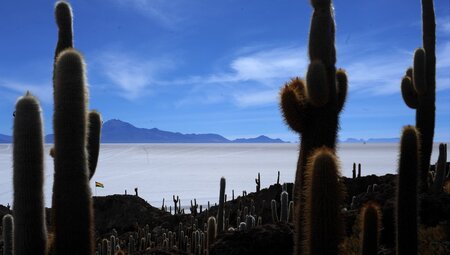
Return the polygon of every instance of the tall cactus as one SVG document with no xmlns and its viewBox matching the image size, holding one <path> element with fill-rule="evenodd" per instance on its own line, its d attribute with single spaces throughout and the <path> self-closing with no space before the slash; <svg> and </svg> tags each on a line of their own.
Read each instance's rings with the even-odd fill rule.
<svg viewBox="0 0 450 255">
<path fill-rule="evenodd" d="M 305 228 L 304 253 L 312 255 L 322 254 L 325 255 L 337 255 L 339 250 L 338 246 L 343 234 L 343 228 L 340 210 L 340 206 L 343 200 L 343 185 L 339 182 L 340 174 L 338 167 L 337 159 L 332 150 L 325 147 L 322 147 L 313 152 L 308 162 L 305 183 L 306 187 L 305 222 Z M 296 247 L 297 255 L 301 248 Z"/>
<path fill-rule="evenodd" d="M 20 98 L 16 104 L 13 138 L 13 166 L 14 200 L 13 204 L 14 212 L 14 226 L 15 232 L 14 239 L 15 255 L 36 254 L 46 255 L 47 243 L 47 235 L 45 219 L 44 198 L 43 192 L 44 178 L 44 158 L 43 133 L 41 115 L 41 109 L 38 100 L 27 92 L 25 96 Z"/>
<path fill-rule="evenodd" d="M 217 219 L 218 217 L 217 224 L 217 230 L 218 234 L 219 234 L 223 233 L 224 229 L 224 210 L 225 196 L 225 192 L 226 180 L 223 176 L 220 181 L 220 186 L 219 201 L 218 214 Z"/>
<path fill-rule="evenodd" d="M 59 54 L 55 65 L 54 94 L 55 101 L 54 120 L 54 138 L 55 158 L 54 162 L 55 170 L 54 176 L 52 217 L 55 237 L 55 254 L 94 254 L 93 217 L 93 208 L 89 181 L 88 164 L 86 150 L 87 117 L 87 93 L 85 73 L 85 66 L 82 56 L 75 50 L 69 49 Z"/>
<path fill-rule="evenodd" d="M 379 205 L 375 203 L 371 202 L 363 207 L 361 211 L 361 220 L 360 224 L 362 229 L 361 234 L 360 240 L 361 246 L 361 255 L 376 255 L 378 251 L 379 236 L 381 227 L 381 211 Z"/>
<path fill-rule="evenodd" d="M 413 126 L 406 126 L 403 130 L 401 139 L 397 189 L 397 202 L 396 213 L 397 235 L 397 255 L 410 254 L 417 254 L 418 242 L 417 232 L 418 232 L 417 220 L 418 215 L 417 211 L 418 205 L 418 176 L 420 167 L 419 150 L 420 152 L 419 133 Z"/>
<path fill-rule="evenodd" d="M 339 123 L 339 114 L 344 106 L 347 90 L 347 76 L 343 70 L 336 70 L 335 31 L 334 15 L 331 0 L 310 0 L 314 9 L 312 17 L 309 38 L 309 56 L 310 62 L 306 76 L 306 82 L 298 78 L 293 79 L 280 91 L 282 113 L 287 124 L 291 129 L 300 134 L 301 138 L 300 150 L 295 180 L 294 203 L 295 213 L 298 217 L 295 221 L 296 239 L 297 247 L 302 243 L 303 237 L 302 233 L 304 218 L 303 206 L 305 199 L 303 194 L 304 184 L 304 176 L 307 160 L 315 149 L 325 146 L 334 151 Z M 300 254 L 301 250 L 296 252 Z"/>
<path fill-rule="evenodd" d="M 3 255 L 12 255 L 14 250 L 13 244 L 14 230 L 14 219 L 12 215 L 8 214 L 3 216 L 2 222 L 2 226 L 3 246 Z"/>
<path fill-rule="evenodd" d="M 422 19 L 423 41 L 423 47 L 416 50 L 414 55 L 413 68 L 408 70 L 402 80 L 401 87 L 403 99 L 409 108 L 416 109 L 416 127 L 421 135 L 420 145 L 421 149 L 420 160 L 421 164 L 420 173 L 420 192 L 427 190 L 427 179 L 433 143 L 435 120 L 436 74 L 436 63 L 435 46 L 436 38 L 435 34 L 436 26 L 433 0 L 422 0 Z"/>
</svg>

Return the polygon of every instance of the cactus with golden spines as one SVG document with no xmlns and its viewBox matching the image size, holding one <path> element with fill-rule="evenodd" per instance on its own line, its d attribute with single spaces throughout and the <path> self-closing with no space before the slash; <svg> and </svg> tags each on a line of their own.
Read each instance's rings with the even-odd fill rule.
<svg viewBox="0 0 450 255">
<path fill-rule="evenodd" d="M 308 161 L 305 176 L 305 194 L 306 200 L 304 205 L 305 219 L 305 238 L 302 251 L 298 245 L 295 249 L 297 254 L 303 253 L 313 255 L 321 254 L 326 255 L 337 255 L 339 252 L 338 246 L 343 236 L 343 224 L 340 206 L 343 202 L 344 192 L 343 184 L 339 181 L 340 173 L 337 159 L 333 150 L 325 147 L 321 147 L 313 152 Z"/>
</svg>

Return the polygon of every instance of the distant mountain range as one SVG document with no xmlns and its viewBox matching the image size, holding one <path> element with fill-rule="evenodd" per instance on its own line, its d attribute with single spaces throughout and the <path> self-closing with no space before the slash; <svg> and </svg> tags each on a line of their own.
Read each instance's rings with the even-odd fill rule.
<svg viewBox="0 0 450 255">
<path fill-rule="evenodd" d="M 350 138 L 347 139 L 339 142 L 346 143 L 399 143 L 401 139 L 397 138 L 370 138 L 366 140 L 362 139 Z"/>
<path fill-rule="evenodd" d="M 280 139 L 275 139 L 262 135 L 255 138 L 241 138 L 233 140 L 230 140 L 218 134 L 185 134 L 178 132 L 174 132 L 166 131 L 155 128 L 149 129 L 136 127 L 129 123 L 117 119 L 113 119 L 105 122 L 102 127 L 102 135 L 101 139 L 102 143 L 288 143 Z M 350 138 L 338 142 L 345 143 L 397 143 L 401 140 L 398 138 L 371 138 L 366 140 L 354 138 Z M 12 137 L 7 135 L 0 134 L 0 143 L 12 143 Z M 53 143 L 53 136 L 52 134 L 46 135 L 45 140 L 46 143 Z"/>
<path fill-rule="evenodd" d="M 115 119 L 104 122 L 102 127 L 101 142 L 104 143 L 287 143 L 280 139 L 273 139 L 262 135 L 255 138 L 243 138 L 232 140 L 230 140 L 218 134 L 184 134 L 177 132 L 164 131 L 156 128 L 149 129 L 136 127 L 129 123 Z M 0 143 L 11 143 L 13 137 L 0 134 Z M 53 135 L 45 135 L 45 143 L 53 143 Z"/>
</svg>

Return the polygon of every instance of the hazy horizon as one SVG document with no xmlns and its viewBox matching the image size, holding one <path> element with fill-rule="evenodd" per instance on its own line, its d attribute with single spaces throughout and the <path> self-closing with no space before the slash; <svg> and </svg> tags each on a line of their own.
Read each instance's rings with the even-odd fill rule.
<svg viewBox="0 0 450 255">
<path fill-rule="evenodd" d="M 277 171 L 281 171 L 280 182 L 293 182 L 298 158 L 298 144 L 115 144 L 106 144 L 101 146 L 96 173 L 90 183 L 92 194 L 102 196 L 116 194 L 123 194 L 126 188 L 129 194 L 134 194 L 134 188 L 138 186 L 140 196 L 156 207 L 160 207 L 163 197 L 169 204 L 173 195 L 179 195 L 182 200 L 182 204 L 187 205 L 191 199 L 196 198 L 198 203 L 217 202 L 219 191 L 219 181 L 223 175 L 227 180 L 226 192 L 231 200 L 231 192 L 234 188 L 236 197 L 245 190 L 249 193 L 255 191 L 255 177 L 261 172 L 261 188 L 265 188 L 272 184 L 276 183 Z M 372 174 L 381 175 L 388 173 L 396 173 L 399 144 L 337 144 L 337 155 L 340 161 L 340 172 L 347 177 L 351 177 L 353 163 L 361 163 L 363 176 Z M 6 205 L 12 201 L 12 145 L 0 144 L 0 168 L 10 170 L 0 172 L 0 204 Z M 53 174 L 53 161 L 48 152 L 52 145 L 45 145 L 45 177 L 44 190 L 46 206 L 51 206 Z M 438 144 L 434 144 L 431 161 L 432 165 L 436 162 L 438 150 Z M 105 188 L 95 188 L 95 181 L 103 183 Z"/>
</svg>

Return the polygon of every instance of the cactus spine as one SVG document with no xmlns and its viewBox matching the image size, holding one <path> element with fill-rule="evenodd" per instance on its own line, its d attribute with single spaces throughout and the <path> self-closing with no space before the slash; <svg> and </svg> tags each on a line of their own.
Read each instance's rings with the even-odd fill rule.
<svg viewBox="0 0 450 255">
<path fill-rule="evenodd" d="M 12 255 L 14 250 L 13 244 L 14 230 L 14 219 L 12 215 L 8 214 L 3 217 L 2 221 L 2 225 L 3 247 L 3 255 Z"/>
<path fill-rule="evenodd" d="M 410 254 L 417 254 L 418 244 L 418 239 L 417 235 L 418 229 L 417 222 L 418 194 L 418 178 L 420 166 L 419 152 L 420 150 L 419 134 L 415 127 L 407 126 L 403 130 L 401 139 L 397 189 L 397 204 L 396 213 L 397 235 L 397 255 Z"/>
<path fill-rule="evenodd" d="M 303 205 L 306 199 L 303 193 L 304 187 L 304 176 L 307 160 L 315 149 L 325 146 L 334 151 L 336 142 L 339 115 L 344 105 L 347 89 L 347 76 L 343 70 L 336 70 L 335 30 L 333 7 L 330 0 L 325 1 L 311 0 L 314 11 L 312 17 L 309 38 L 309 56 L 311 61 L 307 73 L 306 82 L 296 77 L 280 91 L 282 113 L 286 122 L 290 128 L 301 135 L 300 152 L 295 179 L 294 204 L 295 217 L 294 222 L 296 235 L 295 239 L 296 247 L 300 247 L 304 238 L 302 233 L 303 229 L 304 216 Z M 297 249 L 295 253 L 301 254 L 301 250 Z"/>
<path fill-rule="evenodd" d="M 408 107 L 416 110 L 416 127 L 421 134 L 420 145 L 421 150 L 420 159 L 421 164 L 420 169 L 420 191 L 423 192 L 427 190 L 427 178 L 432 150 L 435 122 L 435 108 L 436 86 L 436 65 L 435 46 L 436 38 L 435 31 L 436 29 L 434 7 L 433 0 L 422 0 L 422 20 L 423 42 L 423 47 L 416 50 L 414 56 L 413 70 L 408 69 L 407 73 L 402 80 L 401 87 L 403 98 Z"/>
<path fill-rule="evenodd" d="M 82 57 L 76 50 L 68 49 L 59 55 L 56 62 L 54 91 L 55 105 L 54 117 L 55 149 L 55 169 L 53 191 L 53 211 L 52 215 L 55 237 L 55 254 L 94 254 L 93 211 L 91 193 L 89 182 L 88 164 L 86 150 L 87 116 L 87 93 L 85 73 L 85 65 Z"/>
<path fill-rule="evenodd" d="M 225 192 L 226 180 L 223 176 L 220 181 L 220 190 L 219 199 L 218 216 L 217 225 L 218 225 L 217 229 L 218 233 L 219 234 L 223 233 L 224 229 L 224 208 Z"/>
<path fill-rule="evenodd" d="M 340 175 L 338 168 L 338 163 L 333 151 L 325 147 L 316 150 L 309 159 L 306 175 L 306 200 L 305 209 L 306 219 L 304 248 L 307 254 L 315 255 L 318 254 L 337 255 L 339 250 L 338 246 L 343 234 L 343 229 L 340 211 L 340 206 L 343 199 L 343 189 L 342 185 L 339 181 Z"/>
<path fill-rule="evenodd" d="M 379 233 L 381 226 L 380 227 L 381 221 L 381 213 L 380 209 L 378 205 L 374 203 L 369 203 L 363 207 L 361 214 L 362 215 L 361 222 L 361 226 L 362 230 L 360 239 L 361 247 L 361 255 L 376 255 L 378 250 Z"/>
<path fill-rule="evenodd" d="M 13 139 L 13 159 L 14 169 L 13 173 L 14 193 L 14 230 L 15 228 L 14 240 L 15 254 L 19 255 L 24 254 L 46 254 L 47 244 L 47 234 L 45 221 L 44 198 L 43 192 L 44 178 L 44 156 L 43 135 L 40 104 L 35 97 L 28 93 L 17 101 L 15 113 Z"/>
</svg>

